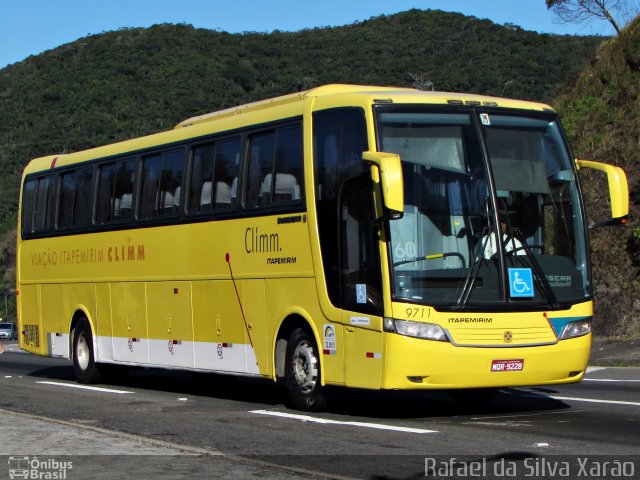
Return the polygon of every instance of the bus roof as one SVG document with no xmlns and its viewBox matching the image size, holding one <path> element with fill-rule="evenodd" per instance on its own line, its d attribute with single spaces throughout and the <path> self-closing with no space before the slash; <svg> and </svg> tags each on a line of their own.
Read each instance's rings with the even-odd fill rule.
<svg viewBox="0 0 640 480">
<path fill-rule="evenodd" d="M 255 102 L 190 118 L 179 123 L 175 128 L 177 129 L 191 126 L 227 117 L 240 115 L 245 112 L 261 110 L 313 97 L 317 98 L 322 97 L 341 95 L 350 95 L 372 97 L 381 101 L 392 101 L 396 100 L 400 103 L 457 104 L 496 106 L 507 108 L 534 110 L 554 111 L 550 106 L 540 103 L 481 95 L 447 92 L 423 91 L 411 88 L 350 85 L 344 84 L 329 84 L 305 91 Z"/>
<path fill-rule="evenodd" d="M 99 147 L 68 154 L 52 155 L 33 159 L 25 169 L 25 174 L 99 158 L 105 158 L 178 142 L 216 132 L 243 126 L 243 119 L 247 117 L 247 123 L 251 124 L 250 118 L 258 123 L 267 119 L 269 109 L 280 107 L 282 118 L 303 114 L 305 100 L 313 98 L 342 100 L 344 105 L 362 105 L 376 103 L 382 103 L 487 106 L 539 111 L 555 111 L 546 104 L 473 94 L 427 91 L 423 91 L 410 88 L 331 84 L 308 90 L 243 105 L 190 118 L 179 123 L 174 129 Z"/>
</svg>

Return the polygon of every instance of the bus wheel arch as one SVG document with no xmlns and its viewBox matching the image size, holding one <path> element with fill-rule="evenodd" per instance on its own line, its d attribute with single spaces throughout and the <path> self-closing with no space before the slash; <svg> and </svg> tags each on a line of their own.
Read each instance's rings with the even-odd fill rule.
<svg viewBox="0 0 640 480">
<path fill-rule="evenodd" d="M 309 321 L 300 314 L 291 314 L 284 319 L 279 327 L 276 339 L 274 354 L 274 364 L 275 380 L 284 378 L 285 370 L 286 346 L 293 330 L 297 328 L 306 328 L 310 333 L 313 331 Z"/>
<path fill-rule="evenodd" d="M 302 410 L 313 411 L 320 410 L 326 406 L 326 393 L 322 383 L 322 359 L 318 341 L 309 322 L 301 316 L 293 315 L 286 318 L 279 330 L 276 342 L 275 357 L 275 369 L 277 378 L 283 378 L 290 398 L 295 407 Z"/>
</svg>

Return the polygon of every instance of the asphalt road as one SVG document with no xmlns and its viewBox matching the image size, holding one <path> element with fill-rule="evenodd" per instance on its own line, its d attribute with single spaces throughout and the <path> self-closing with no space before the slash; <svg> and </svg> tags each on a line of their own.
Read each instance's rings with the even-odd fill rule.
<svg viewBox="0 0 640 480">
<path fill-rule="evenodd" d="M 468 469 L 479 467 L 485 478 L 553 478 L 567 472 L 574 478 L 583 473 L 599 473 L 586 468 L 602 468 L 603 462 L 634 469 L 632 478 L 640 478 L 640 368 L 592 368 L 583 384 L 556 387 L 504 389 L 490 405 L 456 404 L 444 393 L 332 391 L 332 402 L 326 413 L 306 414 L 286 408 L 283 391 L 269 382 L 241 378 L 144 369 L 134 371 L 114 383 L 97 385 L 98 389 L 81 388 L 75 381 L 69 361 L 17 353 L 10 347 L 0 357 L 0 433 L 21 424 L 29 434 L 29 442 L 15 432 L 11 443 L 0 442 L 0 455 L 72 455 L 76 466 L 74 473 L 91 472 L 90 478 L 130 478 L 133 472 L 158 479 L 208 472 L 208 478 L 356 478 L 379 479 L 449 478 L 474 473 Z M 57 427 L 55 435 L 44 429 L 41 434 L 26 423 L 52 419 Z M 604 478 L 617 478 L 610 469 Z M 0 463 L 0 479 L 5 471 Z"/>
</svg>

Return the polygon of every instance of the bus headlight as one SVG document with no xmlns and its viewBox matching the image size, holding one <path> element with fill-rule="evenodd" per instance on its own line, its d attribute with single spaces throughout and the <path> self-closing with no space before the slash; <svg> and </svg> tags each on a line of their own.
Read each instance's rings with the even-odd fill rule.
<svg viewBox="0 0 640 480">
<path fill-rule="evenodd" d="M 571 322 L 566 325 L 563 329 L 561 333 L 559 338 L 560 340 L 578 337 L 586 335 L 591 332 L 591 320 L 583 319 L 582 320 Z"/>
<path fill-rule="evenodd" d="M 419 338 L 438 341 L 449 341 L 442 327 L 436 324 L 419 322 L 404 320 L 391 319 L 387 318 L 385 321 L 385 331 L 394 331 L 399 334 L 411 337 Z"/>
</svg>

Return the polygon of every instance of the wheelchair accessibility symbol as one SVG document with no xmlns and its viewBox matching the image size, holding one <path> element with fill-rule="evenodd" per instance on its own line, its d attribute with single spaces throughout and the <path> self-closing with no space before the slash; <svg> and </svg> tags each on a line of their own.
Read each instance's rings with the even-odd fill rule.
<svg viewBox="0 0 640 480">
<path fill-rule="evenodd" d="M 509 268 L 508 270 L 510 291 L 510 296 L 514 298 L 530 297 L 534 297 L 532 270 L 528 268 Z"/>
</svg>

